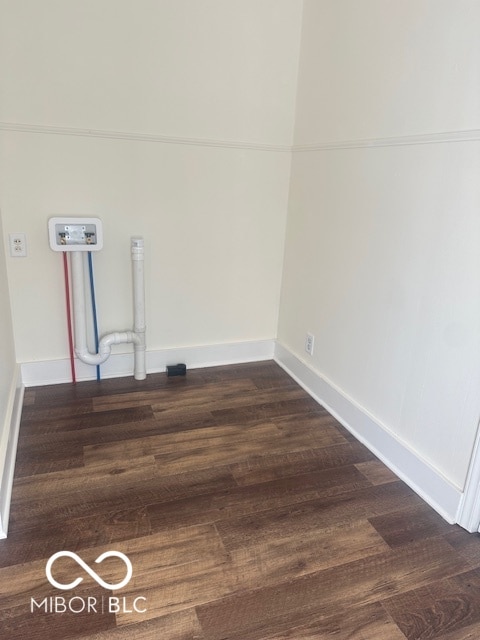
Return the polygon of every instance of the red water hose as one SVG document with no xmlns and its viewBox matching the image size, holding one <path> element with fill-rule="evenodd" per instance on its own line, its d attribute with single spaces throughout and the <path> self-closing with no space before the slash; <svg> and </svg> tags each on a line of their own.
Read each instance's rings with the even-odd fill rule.
<svg viewBox="0 0 480 640">
<path fill-rule="evenodd" d="M 72 381 L 75 385 L 76 381 L 75 367 L 74 360 L 74 351 L 72 329 L 72 321 L 71 310 L 70 293 L 69 278 L 67 254 L 64 250 L 63 255 L 64 272 L 65 286 L 65 293 L 67 317 L 70 361 L 71 367 Z"/>
</svg>

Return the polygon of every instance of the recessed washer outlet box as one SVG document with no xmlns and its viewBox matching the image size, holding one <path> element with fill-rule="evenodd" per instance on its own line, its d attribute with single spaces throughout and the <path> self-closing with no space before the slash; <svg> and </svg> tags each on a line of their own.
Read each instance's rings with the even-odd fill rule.
<svg viewBox="0 0 480 640">
<path fill-rule="evenodd" d="M 101 220 L 97 218 L 79 217 L 53 217 L 48 220 L 49 240 L 51 249 L 55 251 L 100 251 L 103 247 L 103 232 Z"/>
</svg>

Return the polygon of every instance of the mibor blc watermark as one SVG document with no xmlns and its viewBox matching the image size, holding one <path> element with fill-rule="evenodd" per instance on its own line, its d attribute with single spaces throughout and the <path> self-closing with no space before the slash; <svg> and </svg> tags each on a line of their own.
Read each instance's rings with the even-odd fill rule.
<svg viewBox="0 0 480 640">
<path fill-rule="evenodd" d="M 38 601 L 31 597 L 31 613 L 38 610 L 48 613 L 89 613 L 96 614 L 137 613 L 141 614 L 146 612 L 146 598 L 142 596 L 133 598 L 109 596 L 95 597 L 91 596 L 87 597 L 77 596 L 66 597 L 62 595 L 46 597 Z M 68 551 L 59 551 L 50 557 L 46 565 L 46 576 L 51 585 L 60 590 L 66 591 L 74 589 L 83 581 L 83 577 L 79 576 L 67 584 L 57 581 L 53 576 L 53 566 L 57 559 L 64 557 L 68 557 L 72 559 L 103 588 L 109 591 L 120 589 L 128 584 L 133 574 L 132 564 L 126 555 L 117 551 L 108 551 L 98 556 L 94 563 L 99 564 L 107 558 L 114 557 L 119 558 L 124 564 L 126 568 L 126 575 L 119 583 L 111 584 L 105 581 L 75 553 Z"/>
</svg>

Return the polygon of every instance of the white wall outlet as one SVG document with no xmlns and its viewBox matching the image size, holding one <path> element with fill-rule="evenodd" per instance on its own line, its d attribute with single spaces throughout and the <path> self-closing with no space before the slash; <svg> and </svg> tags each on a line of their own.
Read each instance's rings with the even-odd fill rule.
<svg viewBox="0 0 480 640">
<path fill-rule="evenodd" d="M 305 345 L 305 350 L 308 354 L 313 355 L 314 345 L 314 338 L 313 334 L 309 333 L 306 334 Z"/>
<path fill-rule="evenodd" d="M 26 238 L 25 233 L 10 233 L 9 236 L 10 256 L 15 257 L 27 257 Z"/>
</svg>

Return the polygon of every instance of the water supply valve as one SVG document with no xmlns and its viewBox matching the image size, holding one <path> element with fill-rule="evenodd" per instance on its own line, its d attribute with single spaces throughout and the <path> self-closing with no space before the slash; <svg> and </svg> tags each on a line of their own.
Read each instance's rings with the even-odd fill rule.
<svg viewBox="0 0 480 640">
<path fill-rule="evenodd" d="M 77 217 L 54 217 L 49 219 L 48 225 L 50 246 L 53 251 L 97 251 L 103 249 L 103 233 L 101 220 L 97 218 Z"/>
</svg>

